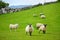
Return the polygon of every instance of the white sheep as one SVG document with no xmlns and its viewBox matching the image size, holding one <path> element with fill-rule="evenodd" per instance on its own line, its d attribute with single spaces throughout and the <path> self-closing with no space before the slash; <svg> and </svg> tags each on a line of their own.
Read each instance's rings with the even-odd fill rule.
<svg viewBox="0 0 60 40">
<path fill-rule="evenodd" d="M 47 17 L 42 13 L 40 13 L 40 17 L 43 19 Z"/>
<path fill-rule="evenodd" d="M 39 29 L 39 34 L 41 30 L 42 32 L 43 30 L 44 35 L 46 31 L 46 24 L 42 24 L 44 25 L 41 25 Z"/>
<path fill-rule="evenodd" d="M 31 37 L 31 35 L 34 30 L 33 26 L 30 24 L 26 26 L 25 30 L 26 34 L 29 33 L 30 35 Z"/>
<path fill-rule="evenodd" d="M 33 17 L 37 17 L 37 14 L 33 14 Z"/>
<path fill-rule="evenodd" d="M 47 17 L 44 15 L 39 16 L 43 19 Z"/>
<path fill-rule="evenodd" d="M 40 16 L 45 14 L 41 13 L 40 12 Z"/>
<path fill-rule="evenodd" d="M 9 26 L 11 32 L 11 30 L 15 30 L 15 32 L 18 27 L 18 24 L 11 24 Z"/>
<path fill-rule="evenodd" d="M 44 25 L 41 23 L 36 23 L 36 28 L 39 29 L 41 25 Z"/>
</svg>

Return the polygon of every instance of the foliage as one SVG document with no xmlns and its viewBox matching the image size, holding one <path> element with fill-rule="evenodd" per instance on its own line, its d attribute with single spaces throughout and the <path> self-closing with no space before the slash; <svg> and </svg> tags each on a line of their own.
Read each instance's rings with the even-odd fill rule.
<svg viewBox="0 0 60 40">
<path fill-rule="evenodd" d="M 59 1 L 60 3 L 60 0 L 58 0 Z"/>
<path fill-rule="evenodd" d="M 8 5 L 10 4 L 0 1 L 0 9 L 3 8 L 8 7 L 6 6 L 10 6 Z"/>
</svg>

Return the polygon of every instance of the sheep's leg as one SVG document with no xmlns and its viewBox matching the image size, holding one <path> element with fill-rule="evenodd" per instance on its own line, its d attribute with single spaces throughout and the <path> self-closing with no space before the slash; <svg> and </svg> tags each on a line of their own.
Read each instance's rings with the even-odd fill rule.
<svg viewBox="0 0 60 40">
<path fill-rule="evenodd" d="M 32 32 L 29 32 L 30 34 L 31 37 Z"/>
<path fill-rule="evenodd" d="M 41 29 L 40 31 L 39 29 L 39 35 L 40 33 Z"/>
<path fill-rule="evenodd" d="M 40 31 L 39 32 L 40 34 Z"/>
<path fill-rule="evenodd" d="M 44 35 L 46 32 L 47 31 L 43 31 Z"/>
<path fill-rule="evenodd" d="M 37 28 L 38 30 L 38 27 Z"/>
</svg>

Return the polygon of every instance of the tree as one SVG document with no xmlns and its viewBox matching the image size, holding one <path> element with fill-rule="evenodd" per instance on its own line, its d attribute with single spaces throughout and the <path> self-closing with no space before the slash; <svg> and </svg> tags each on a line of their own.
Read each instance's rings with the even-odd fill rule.
<svg viewBox="0 0 60 40">
<path fill-rule="evenodd" d="M 57 1 L 60 2 L 60 0 Z"/>
<path fill-rule="evenodd" d="M 8 7 L 6 6 L 10 6 L 8 5 L 10 4 L 0 1 L 0 9 L 3 8 Z"/>
</svg>

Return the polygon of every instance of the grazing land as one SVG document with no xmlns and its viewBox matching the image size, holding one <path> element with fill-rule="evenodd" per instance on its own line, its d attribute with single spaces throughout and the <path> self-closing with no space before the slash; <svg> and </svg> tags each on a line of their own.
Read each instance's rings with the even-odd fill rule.
<svg viewBox="0 0 60 40">
<path fill-rule="evenodd" d="M 0 15 L 0 40 L 60 40 L 60 3 L 52 3 L 54 4 L 49 4 L 42 6 L 40 6 L 26 10 L 18 12 L 5 14 Z M 39 35 L 37 28 L 36 30 L 36 23 L 38 23 L 38 22 L 42 23 L 46 23 L 47 25 L 46 35 L 45 33 L 44 35 L 41 31 Z M 28 24 L 31 23 L 34 27 L 34 33 L 33 31 L 32 36 L 26 35 L 25 32 L 25 28 L 27 24 Z M 15 23 L 19 24 L 19 26 L 16 32 L 15 32 L 13 29 L 10 33 L 9 24 L 15 24 Z M 41 13 L 41 12 L 45 14 L 46 15 L 46 19 L 41 19 L 39 14 Z M 33 17 L 33 14 L 37 14 L 37 17 Z"/>
</svg>

